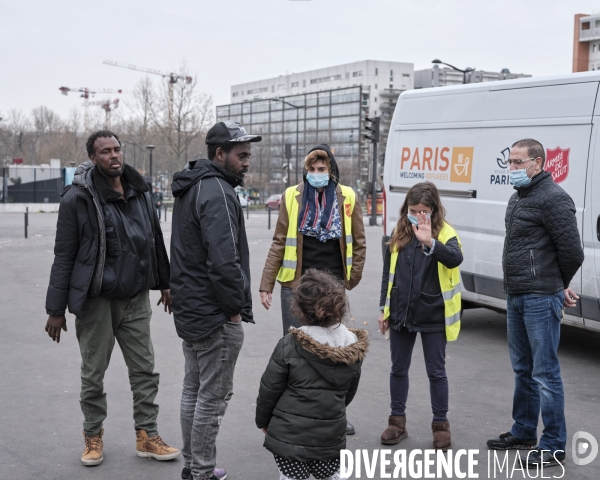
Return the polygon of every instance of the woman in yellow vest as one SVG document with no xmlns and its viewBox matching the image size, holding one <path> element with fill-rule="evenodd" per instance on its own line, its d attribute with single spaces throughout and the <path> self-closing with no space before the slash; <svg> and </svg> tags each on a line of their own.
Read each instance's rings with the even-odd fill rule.
<svg viewBox="0 0 600 480">
<path fill-rule="evenodd" d="M 430 385 L 430 393 L 433 416 L 432 427 L 434 448 L 445 450 L 452 445 L 448 417 L 448 383 L 445 367 L 445 351 L 447 342 L 457 338 L 460 327 L 460 273 L 458 268 L 463 260 L 461 244 L 457 233 L 445 220 L 445 212 L 437 189 L 431 181 L 414 185 L 408 192 L 400 211 L 400 217 L 393 232 L 385 255 L 381 295 L 379 324 L 381 333 L 389 335 L 392 363 L 390 378 L 391 412 L 386 429 L 381 436 L 381 443 L 386 445 L 398 443 L 407 436 L 405 411 L 409 385 L 408 373 L 416 335 L 420 333 Z"/>
<path fill-rule="evenodd" d="M 287 189 L 282 197 L 279 213 L 272 244 L 267 257 L 259 289 L 262 304 L 267 310 L 271 306 L 272 294 L 276 280 L 281 284 L 281 295 L 283 335 L 287 334 L 290 327 L 300 327 L 301 323 L 291 314 L 292 286 L 308 269 L 326 270 L 342 281 L 348 290 L 354 288 L 361 279 L 366 253 L 366 241 L 361 207 L 352 188 L 339 184 L 339 173 L 336 161 L 328 145 L 322 144 L 311 149 L 304 161 L 304 182 Z M 354 434 L 354 428 L 348 423 L 347 434 Z"/>
</svg>

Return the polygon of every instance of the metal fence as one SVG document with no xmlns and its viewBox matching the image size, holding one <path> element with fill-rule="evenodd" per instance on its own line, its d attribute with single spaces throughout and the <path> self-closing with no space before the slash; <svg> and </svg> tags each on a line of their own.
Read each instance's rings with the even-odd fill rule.
<svg viewBox="0 0 600 480">
<path fill-rule="evenodd" d="M 65 185 L 65 168 L 36 167 L 30 166 L 12 165 L 14 166 L 4 167 L 0 169 L 2 176 L 2 184 L 0 190 L 0 202 L 5 203 L 59 203 L 61 199 L 61 194 Z"/>
</svg>

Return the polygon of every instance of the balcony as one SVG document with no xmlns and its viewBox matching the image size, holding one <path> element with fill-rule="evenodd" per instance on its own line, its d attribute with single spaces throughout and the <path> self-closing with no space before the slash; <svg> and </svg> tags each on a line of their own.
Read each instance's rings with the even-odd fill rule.
<svg viewBox="0 0 600 480">
<path fill-rule="evenodd" d="M 600 39 L 600 28 L 594 28 L 585 30 L 580 29 L 580 34 L 579 41 L 582 42 L 587 42 L 594 41 Z"/>
</svg>

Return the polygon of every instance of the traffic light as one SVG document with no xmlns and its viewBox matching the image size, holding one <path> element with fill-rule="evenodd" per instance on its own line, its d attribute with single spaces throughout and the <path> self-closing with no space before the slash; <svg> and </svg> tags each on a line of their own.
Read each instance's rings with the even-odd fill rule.
<svg viewBox="0 0 600 480">
<path fill-rule="evenodd" d="M 374 143 L 379 142 L 380 128 L 380 117 L 365 117 L 365 129 L 372 133 L 363 135 L 365 138 L 370 140 Z"/>
</svg>

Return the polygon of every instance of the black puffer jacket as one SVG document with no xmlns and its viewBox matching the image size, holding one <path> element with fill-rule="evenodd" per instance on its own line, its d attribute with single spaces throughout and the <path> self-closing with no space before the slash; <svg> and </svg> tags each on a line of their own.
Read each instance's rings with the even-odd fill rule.
<svg viewBox="0 0 600 480">
<path fill-rule="evenodd" d="M 241 183 L 241 179 L 208 160 L 198 160 L 189 163 L 184 170 L 175 174 L 172 189 L 175 200 L 173 215 L 171 247 L 171 291 L 175 324 L 178 335 L 186 341 L 197 341 L 210 335 L 234 316 L 240 313 L 244 321 L 253 323 L 252 304 L 250 285 L 249 251 L 242 208 L 234 188 Z"/>
<path fill-rule="evenodd" d="M 366 331 L 350 329 L 358 337 L 358 342 L 348 346 L 335 348 L 319 343 L 299 329 L 294 329 L 278 342 L 262 377 L 256 409 L 256 424 L 258 428 L 267 428 L 264 445 L 272 453 L 295 461 L 328 460 L 339 458 L 340 450 L 346 448 L 346 419 L 345 410 L 355 396 L 360 378 L 362 363 L 368 348 L 368 335 Z"/>
<path fill-rule="evenodd" d="M 568 287 L 572 279 L 584 260 L 580 234 L 577 227 L 575 206 L 570 196 L 554 182 L 550 173 L 542 172 L 534 177 L 529 185 L 518 188 L 509 201 L 505 218 L 506 234 L 503 254 L 504 286 L 506 294 L 554 294 Z"/>
<path fill-rule="evenodd" d="M 95 187 L 94 177 L 95 167 L 90 160 L 80 165 L 76 171 L 72 184 L 65 188 L 59 210 L 54 252 L 55 257 L 51 272 L 46 301 L 46 310 L 49 315 L 63 315 L 68 305 L 69 311 L 79 317 L 83 317 L 83 309 L 86 298 L 100 296 L 107 251 L 106 227 L 103 209 L 103 202 Z M 149 275 L 159 281 L 151 288 L 156 289 L 169 289 L 169 263 L 161 229 L 148 193 L 149 187 L 146 180 L 132 167 L 125 165 L 123 177 L 132 189 L 138 191 L 128 201 L 139 202 L 149 217 L 149 221 L 144 223 L 149 226 L 145 236 L 154 242 L 156 260 Z"/>
</svg>

